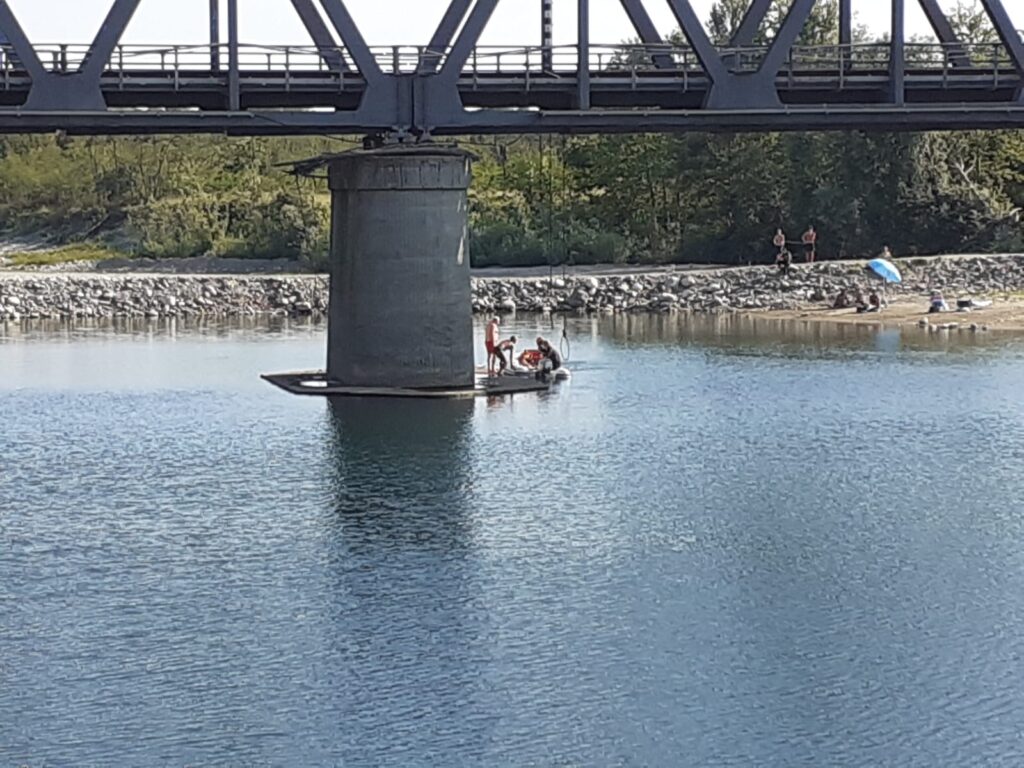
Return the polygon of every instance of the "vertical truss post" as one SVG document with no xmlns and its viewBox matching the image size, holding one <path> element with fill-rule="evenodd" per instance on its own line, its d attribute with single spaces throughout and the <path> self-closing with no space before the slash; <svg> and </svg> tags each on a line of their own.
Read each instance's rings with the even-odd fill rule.
<svg viewBox="0 0 1024 768">
<path fill-rule="evenodd" d="M 227 0 L 228 16 L 229 74 L 228 72 L 229 111 L 240 111 L 240 105 L 239 41 L 238 34 L 238 0 Z"/>
<path fill-rule="evenodd" d="M 220 0 L 209 0 L 209 28 L 210 50 L 210 59 L 211 71 L 216 72 L 220 72 L 220 54 L 219 50 L 220 42 Z"/>
<path fill-rule="evenodd" d="M 589 110 L 591 106 L 590 60 L 590 17 L 589 0 L 577 0 L 578 23 L 577 54 L 578 58 L 577 71 L 577 107 L 581 110 Z"/>
<path fill-rule="evenodd" d="M 542 43 L 542 68 L 544 72 L 549 72 L 553 71 L 553 0 L 541 0 L 541 21 Z"/>
<path fill-rule="evenodd" d="M 852 0 L 839 0 L 839 42 L 840 46 L 850 46 L 852 43 L 852 22 L 853 18 L 852 11 Z"/>
<path fill-rule="evenodd" d="M 853 27 L 852 0 L 839 0 L 839 60 L 843 71 L 852 67 L 853 59 Z"/>
<path fill-rule="evenodd" d="M 905 102 L 905 0 L 892 0 L 892 15 L 890 53 L 890 81 L 892 102 L 901 107 Z"/>
</svg>

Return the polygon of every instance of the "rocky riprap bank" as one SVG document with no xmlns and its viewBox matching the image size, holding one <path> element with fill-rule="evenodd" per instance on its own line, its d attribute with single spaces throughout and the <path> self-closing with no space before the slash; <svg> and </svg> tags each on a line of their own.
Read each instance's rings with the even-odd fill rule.
<svg viewBox="0 0 1024 768">
<path fill-rule="evenodd" d="M 473 280 L 473 310 L 479 313 L 538 312 L 632 312 L 789 310 L 832 301 L 841 290 L 870 284 L 860 261 L 797 266 L 787 278 L 766 267 L 591 277 L 545 278 L 486 278 Z M 321 275 L 154 275 L 39 273 L 0 273 L 0 319 L 45 318 L 175 317 L 304 316 L 324 314 L 328 300 L 328 279 Z M 889 296 L 920 295 L 939 288 L 951 299 L 968 295 L 977 297 L 1024 290 L 1024 256 L 998 256 L 914 259 L 900 262 L 906 282 L 888 288 Z"/>
<path fill-rule="evenodd" d="M 140 276 L 19 272 L 0 275 L 0 319 L 15 320 L 22 318 L 207 317 L 216 318 L 267 315 L 292 316 L 314 315 L 326 312 L 328 297 L 328 280 L 326 276 L 274 276 L 150 275 Z"/>
<path fill-rule="evenodd" d="M 772 267 L 753 267 L 707 271 L 604 277 L 537 279 L 497 279 L 474 281 L 474 310 L 478 312 L 545 311 L 629 312 L 792 310 L 833 301 L 840 292 L 859 286 L 867 288 L 880 285 L 865 273 L 864 262 L 834 262 L 797 266 L 784 278 Z M 935 289 L 942 290 L 948 298 L 971 295 L 975 297 L 1024 290 L 1024 256 L 995 256 L 991 257 L 922 258 L 899 261 L 905 283 L 885 288 L 889 297 L 926 294 Z"/>
</svg>

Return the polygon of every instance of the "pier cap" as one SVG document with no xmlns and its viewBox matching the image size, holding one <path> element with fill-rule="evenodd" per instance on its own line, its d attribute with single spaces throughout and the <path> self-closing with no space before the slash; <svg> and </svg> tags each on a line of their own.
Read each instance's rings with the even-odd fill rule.
<svg viewBox="0 0 1024 768">
<path fill-rule="evenodd" d="M 437 145 L 428 143 L 415 145 L 394 145 L 370 149 L 355 149 L 339 153 L 328 154 L 287 164 L 295 175 L 312 176 L 323 169 L 327 170 L 330 189 L 335 191 L 354 190 L 466 190 L 471 178 L 471 164 L 478 158 L 474 154 L 455 145 Z"/>
</svg>

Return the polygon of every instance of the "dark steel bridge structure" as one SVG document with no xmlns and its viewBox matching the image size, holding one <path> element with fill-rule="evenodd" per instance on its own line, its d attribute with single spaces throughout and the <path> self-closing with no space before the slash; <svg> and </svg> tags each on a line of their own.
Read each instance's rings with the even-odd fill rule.
<svg viewBox="0 0 1024 768">
<path fill-rule="evenodd" d="M 6 0 L 0 2 L 0 133 L 65 131 L 72 134 L 223 133 L 234 135 L 375 134 L 417 138 L 467 134 L 811 130 L 931 130 L 1024 127 L 1024 40 L 1000 0 L 981 0 L 999 41 L 981 45 L 959 40 L 937 0 L 872 0 L 891 5 L 892 39 L 881 43 L 855 44 L 850 0 L 842 0 L 835 46 L 804 46 L 798 42 L 817 0 L 792 0 L 780 30 L 768 44 L 754 44 L 772 0 L 752 0 L 732 40 L 713 42 L 688 0 L 620 0 L 632 25 L 621 36 L 636 43 L 591 41 L 590 0 L 573 0 L 579 20 L 574 45 L 552 44 L 551 0 L 452 0 L 427 45 L 369 46 L 342 0 L 274 0 L 294 9 L 309 35 L 308 45 L 248 45 L 238 37 L 238 0 L 210 0 L 210 41 L 201 45 L 125 45 L 119 41 L 142 0 L 115 0 L 91 45 L 39 44 L 29 40 Z M 539 46 L 484 46 L 478 43 L 499 2 L 536 5 L 542 33 Z M 922 6 L 939 42 L 926 44 L 907 40 L 904 15 L 911 2 Z M 658 32 L 649 13 L 655 3 L 668 4 L 682 33 L 669 41 Z"/>
</svg>

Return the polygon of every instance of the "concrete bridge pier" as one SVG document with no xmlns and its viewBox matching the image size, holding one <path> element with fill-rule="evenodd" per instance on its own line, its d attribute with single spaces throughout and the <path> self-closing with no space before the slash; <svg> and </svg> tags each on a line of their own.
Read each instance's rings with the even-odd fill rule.
<svg viewBox="0 0 1024 768">
<path fill-rule="evenodd" d="M 327 164 L 332 199 L 331 270 L 327 378 L 341 387 L 444 389 L 473 388 L 475 383 L 468 232 L 467 190 L 471 177 L 471 155 L 461 149 L 429 146 L 397 147 L 355 151 L 332 157 Z"/>
</svg>

